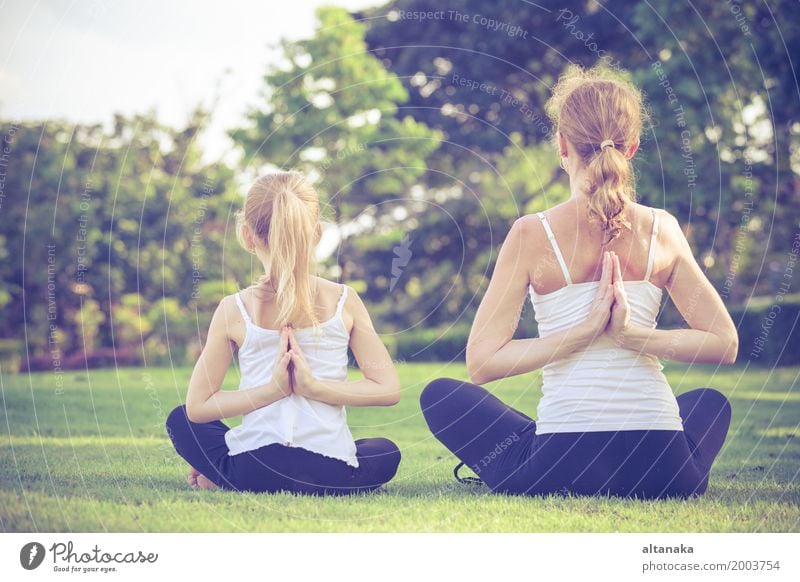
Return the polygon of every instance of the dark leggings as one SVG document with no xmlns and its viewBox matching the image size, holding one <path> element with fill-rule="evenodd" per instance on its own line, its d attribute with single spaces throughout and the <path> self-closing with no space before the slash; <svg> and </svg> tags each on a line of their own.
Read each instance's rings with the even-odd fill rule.
<svg viewBox="0 0 800 582">
<path fill-rule="evenodd" d="M 374 490 L 391 480 L 397 471 L 401 456 L 398 447 L 385 437 L 356 440 L 359 467 L 355 468 L 342 461 L 297 447 L 290 447 L 280 444 L 270 444 L 257 449 L 231 456 L 224 437 L 229 427 L 220 421 L 205 423 L 194 423 L 187 418 L 185 404 L 172 410 L 166 421 L 167 431 L 178 454 L 202 474 L 222 489 L 255 492 L 274 492 L 283 491 L 314 495 L 343 495 Z"/>
<path fill-rule="evenodd" d="M 561 494 L 617 496 L 647 499 L 674 497 L 684 498 L 704 493 L 707 487 L 710 469 L 725 440 L 731 419 L 731 407 L 725 396 L 710 387 L 692 390 L 677 397 L 684 430 L 635 430 L 536 434 L 536 421 L 506 405 L 483 388 L 469 383 L 445 378 L 432 381 L 421 394 L 421 408 L 431 431 L 448 449 L 473 470 L 493 492 L 529 495 Z"/>
</svg>

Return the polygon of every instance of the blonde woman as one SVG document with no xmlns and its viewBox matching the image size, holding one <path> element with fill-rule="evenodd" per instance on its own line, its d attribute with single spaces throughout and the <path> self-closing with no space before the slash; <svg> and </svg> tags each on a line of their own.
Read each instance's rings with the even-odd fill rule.
<svg viewBox="0 0 800 582">
<path fill-rule="evenodd" d="M 399 381 L 392 360 L 373 327 L 371 319 L 358 295 L 350 288 L 312 275 L 313 254 L 321 234 L 318 194 L 304 176 L 295 172 L 283 172 L 260 177 L 248 192 L 237 226 L 241 244 L 261 261 L 265 273 L 258 283 L 222 300 L 213 316 L 205 345 L 191 377 L 185 404 L 174 409 L 167 419 L 167 429 L 177 452 L 192 466 L 188 479 L 193 487 L 259 492 L 285 491 L 308 494 L 345 494 L 376 489 L 394 477 L 401 455 L 393 442 L 380 437 L 354 441 L 346 421 L 345 406 L 390 406 L 400 401 Z M 239 391 L 219 391 L 237 347 L 241 377 Z M 352 350 L 365 379 L 347 381 L 348 347 Z M 219 419 L 242 416 L 242 424 L 231 429 Z"/>
<path fill-rule="evenodd" d="M 705 493 L 711 467 L 727 435 L 732 410 L 725 396 L 711 388 L 699 388 L 675 397 L 661 370 L 660 358 L 685 362 L 734 363 L 738 347 L 737 331 L 717 292 L 703 274 L 676 219 L 665 211 L 635 203 L 631 159 L 637 150 L 644 116 L 640 92 L 628 82 L 575 68 L 558 82 L 547 108 L 557 130 L 557 147 L 570 182 L 571 199 L 544 212 L 517 219 L 503 245 L 491 281 L 473 324 L 467 348 L 467 365 L 473 384 L 445 378 L 427 385 L 420 399 L 424 415 L 435 436 L 494 491 L 518 494 L 584 494 L 647 498 L 684 497 Z M 543 368 L 543 386 L 536 421 L 503 403 L 478 385 Z M 656 319 L 665 289 L 691 329 L 657 330 Z M 536 338 L 513 340 L 523 301 L 530 295 L 540 335 Z"/>
</svg>

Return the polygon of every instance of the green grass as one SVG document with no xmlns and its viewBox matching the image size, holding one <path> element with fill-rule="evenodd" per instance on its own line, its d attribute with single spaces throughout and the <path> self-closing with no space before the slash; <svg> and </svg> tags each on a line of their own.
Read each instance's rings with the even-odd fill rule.
<svg viewBox="0 0 800 582">
<path fill-rule="evenodd" d="M 309 498 L 287 494 L 263 495 L 191 490 L 184 481 L 188 466 L 175 454 L 163 428 L 165 415 L 183 400 L 190 370 L 165 368 L 105 370 L 77 373 L 0 376 L 3 415 L 0 421 L 0 525 L 4 531 L 269 531 L 509 531 L 513 532 L 642 531 L 797 531 L 800 523 L 800 406 L 799 367 L 772 371 L 669 366 L 666 371 L 676 394 L 701 386 L 714 386 L 731 397 L 734 415 L 728 440 L 715 464 L 706 496 L 688 501 L 647 501 L 572 497 L 525 498 L 494 495 L 485 490 L 456 483 L 450 475 L 456 460 L 427 430 L 418 408 L 418 394 L 429 380 L 439 376 L 467 377 L 463 364 L 408 364 L 400 367 L 404 388 L 403 401 L 394 408 L 349 409 L 349 420 L 355 437 L 387 436 L 399 444 L 404 454 L 397 477 L 382 492 L 347 498 Z M 502 399 L 535 417 L 541 377 L 537 374 L 498 382 L 491 387 Z M 238 378 L 232 371 L 224 387 L 235 388 Z"/>
</svg>

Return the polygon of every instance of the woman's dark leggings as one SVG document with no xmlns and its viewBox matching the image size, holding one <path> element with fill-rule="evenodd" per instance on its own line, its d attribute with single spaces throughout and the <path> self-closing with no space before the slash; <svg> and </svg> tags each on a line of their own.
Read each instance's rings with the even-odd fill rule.
<svg viewBox="0 0 800 582">
<path fill-rule="evenodd" d="M 205 423 L 194 423 L 187 418 L 185 404 L 172 410 L 166 421 L 167 431 L 177 452 L 194 468 L 222 489 L 256 492 L 274 492 L 283 491 L 315 495 L 343 495 L 374 490 L 391 480 L 396 473 L 401 457 L 399 449 L 392 441 L 384 438 L 361 439 L 356 442 L 359 467 L 355 468 L 342 461 L 297 447 L 290 447 L 280 444 L 270 444 L 254 450 L 231 456 L 224 437 L 229 427 L 220 421 Z"/>
<path fill-rule="evenodd" d="M 483 388 L 469 383 L 444 378 L 430 382 L 421 395 L 421 408 L 431 431 L 448 449 L 473 470 L 494 492 L 531 495 L 607 495 L 648 499 L 700 495 L 706 491 L 711 467 L 726 438 L 731 418 L 731 407 L 725 396 L 712 388 L 700 388 L 677 396 L 684 431 L 640 430 L 536 434 L 536 421 L 506 405 Z"/>
</svg>

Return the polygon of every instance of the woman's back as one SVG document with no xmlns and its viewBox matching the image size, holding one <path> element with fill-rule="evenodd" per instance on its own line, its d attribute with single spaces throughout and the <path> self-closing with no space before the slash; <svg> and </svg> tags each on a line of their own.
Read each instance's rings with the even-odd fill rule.
<svg viewBox="0 0 800 582">
<path fill-rule="evenodd" d="M 569 271 L 569 277 L 573 283 L 599 281 L 602 265 L 602 255 L 604 251 L 614 251 L 619 258 L 624 280 L 632 281 L 645 279 L 649 257 L 655 213 L 658 218 L 658 222 L 650 280 L 656 286 L 662 289 L 666 286 L 675 257 L 672 235 L 675 222 L 671 216 L 662 210 L 633 203 L 627 205 L 623 212 L 631 227 L 623 230 L 617 238 L 607 244 L 603 244 L 605 234 L 598 224 L 591 220 L 589 212 L 575 200 L 571 200 L 544 212 Z M 559 289 L 565 285 L 565 277 L 554 248 L 551 244 L 538 216 L 532 215 L 522 219 L 529 222 L 528 233 L 532 247 L 541 250 L 531 257 L 530 270 L 531 284 L 536 292 L 543 295 Z"/>
<path fill-rule="evenodd" d="M 678 408 L 657 358 L 621 348 L 609 337 L 600 337 L 590 345 L 544 366 L 542 396 L 538 409 L 537 433 L 659 429 L 666 430 L 682 430 Z M 541 274 L 540 287 L 553 290 L 537 293 L 533 277 L 530 291 L 540 338 L 572 328 L 587 318 L 594 302 L 600 282 L 592 277 L 599 270 L 603 248 L 594 235 L 592 225 L 566 203 L 554 213 L 539 213 L 537 217 L 547 240 L 532 270 Z M 655 329 L 663 289 L 652 281 L 659 238 L 661 216 L 656 210 L 637 205 L 629 210 L 631 231 L 612 242 L 619 254 L 626 258 L 624 273 L 633 274 L 624 284 L 630 306 L 632 324 Z M 649 228 L 645 235 L 646 223 L 641 214 L 650 214 Z M 560 285 L 556 289 L 556 277 L 561 277 Z M 572 275 L 578 272 L 578 282 Z M 573 224 L 566 222 L 571 216 Z"/>
</svg>

